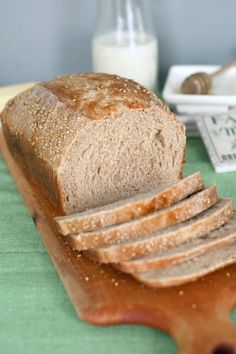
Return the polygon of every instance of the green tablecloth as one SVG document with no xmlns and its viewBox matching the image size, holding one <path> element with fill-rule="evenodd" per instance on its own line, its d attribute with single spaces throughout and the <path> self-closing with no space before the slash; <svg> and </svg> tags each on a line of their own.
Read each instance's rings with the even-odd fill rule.
<svg viewBox="0 0 236 354">
<path fill-rule="evenodd" d="M 116 354 L 120 353 L 125 354 L 131 353 L 140 354 L 171 354 L 176 352 L 176 346 L 173 340 L 160 331 L 142 326 L 122 326 L 98 327 L 84 324 L 77 316 L 50 260 L 31 219 L 1 157 L 0 158 L 0 354 L 7 354 L 66 354 L 82 353 L 89 354 Z M 216 183 L 222 196 L 230 196 L 234 198 L 234 203 L 236 207 L 236 173 L 215 174 L 200 139 L 189 139 L 187 151 L 187 163 L 185 169 L 185 175 L 200 170 L 208 184 Z M 236 310 L 232 316 L 236 323 Z"/>
</svg>

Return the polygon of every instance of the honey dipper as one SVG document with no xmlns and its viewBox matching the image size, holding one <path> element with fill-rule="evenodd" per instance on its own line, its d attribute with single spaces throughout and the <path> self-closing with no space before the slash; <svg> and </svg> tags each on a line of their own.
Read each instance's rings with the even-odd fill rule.
<svg viewBox="0 0 236 354">
<path fill-rule="evenodd" d="M 208 94 L 210 90 L 212 83 L 213 78 L 226 71 L 230 68 L 234 66 L 236 66 L 236 59 L 228 64 L 222 67 L 213 73 L 209 74 L 205 72 L 198 72 L 191 75 L 186 78 L 183 82 L 181 86 L 181 92 L 185 94 L 196 94 L 201 95 Z"/>
</svg>

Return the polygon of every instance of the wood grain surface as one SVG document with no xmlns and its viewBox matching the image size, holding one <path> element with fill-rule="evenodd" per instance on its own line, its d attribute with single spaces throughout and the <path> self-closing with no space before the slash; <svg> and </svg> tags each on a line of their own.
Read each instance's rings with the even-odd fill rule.
<svg viewBox="0 0 236 354">
<path fill-rule="evenodd" d="M 0 132 L 0 149 L 3 156 L 33 219 L 43 241 L 74 306 L 78 314 L 83 320 L 96 325 L 105 325 L 134 323 L 155 327 L 167 332 L 174 337 L 178 345 L 179 353 L 184 354 L 232 354 L 236 352 L 236 329 L 230 319 L 230 311 L 236 303 L 236 264 L 228 267 L 196 281 L 183 286 L 164 289 L 151 289 L 136 281 L 130 276 L 113 269 L 109 266 L 100 265 L 87 259 L 70 248 L 65 239 L 57 233 L 52 223 L 53 217 L 58 214 L 39 189 L 29 182 L 13 159 L 8 149 L 1 131 Z"/>
</svg>

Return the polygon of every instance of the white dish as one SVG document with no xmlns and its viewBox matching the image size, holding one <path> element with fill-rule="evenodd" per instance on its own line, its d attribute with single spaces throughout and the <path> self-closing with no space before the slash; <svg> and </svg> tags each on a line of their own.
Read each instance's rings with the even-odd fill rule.
<svg viewBox="0 0 236 354">
<path fill-rule="evenodd" d="M 214 105 L 210 104 L 206 105 L 196 105 L 198 104 L 193 105 L 185 104 L 180 104 L 182 105 L 177 104 L 175 107 L 175 108 L 178 113 L 185 114 L 190 114 L 188 115 L 197 114 L 204 114 L 215 113 L 213 114 L 225 113 L 228 111 L 231 106 L 227 105 Z"/>
<path fill-rule="evenodd" d="M 202 112 L 205 108 L 209 112 L 210 109 L 223 110 L 230 106 L 236 106 L 236 67 L 231 68 L 225 73 L 220 75 L 213 80 L 211 91 L 209 95 L 190 95 L 182 94 L 180 90 L 181 85 L 185 78 L 190 75 L 197 72 L 204 72 L 211 73 L 217 70 L 220 66 L 198 65 L 175 65 L 170 68 L 164 88 L 163 97 L 168 104 L 180 107 L 182 112 L 188 112 L 188 105 L 192 112 L 198 109 Z"/>
</svg>

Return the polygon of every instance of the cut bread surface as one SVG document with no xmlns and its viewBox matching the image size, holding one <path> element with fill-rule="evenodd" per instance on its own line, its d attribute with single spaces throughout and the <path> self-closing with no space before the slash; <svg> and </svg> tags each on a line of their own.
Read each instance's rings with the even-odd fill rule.
<svg viewBox="0 0 236 354">
<path fill-rule="evenodd" d="M 113 225 L 124 223 L 150 213 L 156 210 L 170 206 L 192 194 L 204 188 L 204 182 L 199 172 L 182 179 L 173 185 L 165 185 L 152 191 L 104 206 L 67 216 L 58 217 L 54 218 L 55 224 L 59 232 L 64 235 L 80 232 L 86 232 Z"/>
<path fill-rule="evenodd" d="M 129 273 L 149 271 L 149 270 L 166 267 L 184 262 L 200 255 L 205 254 L 212 250 L 226 246 L 230 242 L 236 241 L 236 214 L 234 211 L 232 218 L 225 224 L 219 228 L 208 233 L 196 239 L 194 239 L 170 249 L 162 250 L 155 252 L 147 256 L 139 257 L 116 265 L 116 268 Z"/>
<path fill-rule="evenodd" d="M 85 250 L 98 247 L 103 247 L 115 243 L 120 243 L 125 240 L 132 240 L 155 231 L 174 225 L 189 219 L 202 212 L 218 202 L 218 197 L 215 185 L 211 186 L 171 206 L 136 219 L 132 221 L 118 225 L 108 227 L 86 233 L 74 234 L 66 236 L 72 248 L 79 250 Z"/>
<path fill-rule="evenodd" d="M 206 254 L 196 257 L 189 261 L 173 266 L 146 272 L 134 273 L 133 276 L 140 281 L 149 286 L 154 287 L 167 287 L 179 285 L 187 282 L 196 280 L 198 278 L 231 264 L 236 262 L 236 243 L 234 238 L 233 240 L 223 247 L 212 251 Z"/>
<path fill-rule="evenodd" d="M 204 212 L 191 219 L 163 230 L 144 235 L 136 240 L 127 240 L 105 247 L 89 250 L 84 253 L 102 263 L 117 263 L 141 256 L 148 255 L 156 251 L 175 247 L 176 246 L 187 241 L 197 238 L 219 227 L 227 222 L 232 215 L 232 201 L 229 197 L 221 200 L 216 204 Z"/>
<path fill-rule="evenodd" d="M 170 121 L 159 111 L 148 110 L 128 110 L 114 113 L 102 120 L 91 121 L 79 131 L 77 136 L 67 149 L 67 153 L 60 166 L 60 181 L 68 208 L 66 214 L 82 211 L 100 206 L 131 197 L 135 194 L 145 193 L 158 187 L 164 183 L 173 184 L 180 179 L 182 170 L 183 148 L 185 141 L 185 134 L 177 120 Z"/>
</svg>

